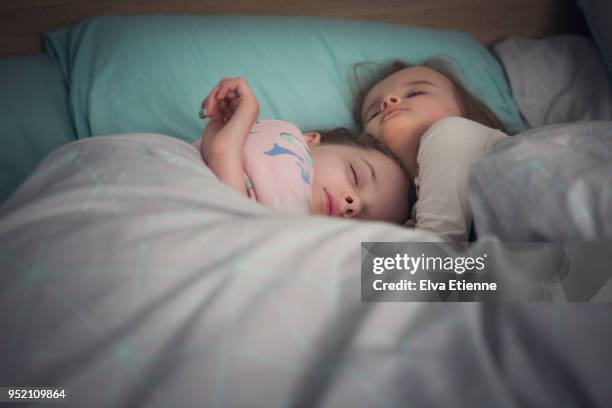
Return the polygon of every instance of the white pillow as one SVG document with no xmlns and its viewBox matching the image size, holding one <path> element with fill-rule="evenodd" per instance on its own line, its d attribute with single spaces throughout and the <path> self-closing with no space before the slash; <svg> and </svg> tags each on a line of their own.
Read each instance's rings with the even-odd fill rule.
<svg viewBox="0 0 612 408">
<path fill-rule="evenodd" d="M 563 35 L 537 40 L 518 38 L 510 38 L 496 45 L 493 49 L 502 62 L 508 76 L 513 96 L 517 103 L 520 111 L 531 127 L 588 120 L 612 120 L 612 84 L 598 52 L 593 43 L 588 38 L 574 35 Z"/>
</svg>

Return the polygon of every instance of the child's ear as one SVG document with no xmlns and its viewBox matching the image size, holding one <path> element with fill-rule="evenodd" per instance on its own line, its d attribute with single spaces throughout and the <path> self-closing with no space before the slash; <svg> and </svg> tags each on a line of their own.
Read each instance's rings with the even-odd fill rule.
<svg viewBox="0 0 612 408">
<path fill-rule="evenodd" d="M 308 145 L 309 146 L 316 145 L 320 143 L 321 139 L 321 134 L 318 132 L 307 132 L 303 134 Z"/>
</svg>

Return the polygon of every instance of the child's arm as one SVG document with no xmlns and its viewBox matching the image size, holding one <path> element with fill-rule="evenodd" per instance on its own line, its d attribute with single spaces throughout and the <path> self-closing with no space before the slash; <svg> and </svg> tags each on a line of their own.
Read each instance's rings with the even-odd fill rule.
<svg viewBox="0 0 612 408">
<path fill-rule="evenodd" d="M 244 172 L 242 162 L 242 152 L 247 137 L 259 114 L 259 105 L 245 78 L 225 78 L 215 87 L 202 103 L 202 108 L 206 109 L 209 122 L 204 130 L 202 139 L 201 152 L 204 161 L 220 180 L 241 193 L 247 195 L 244 178 Z"/>
<path fill-rule="evenodd" d="M 415 205 L 416 219 L 416 228 L 432 231 L 453 242 L 464 242 L 468 241 L 473 216 L 468 203 L 468 182 L 471 162 L 484 156 L 500 140 L 508 136 L 503 133 L 467 119 L 456 117 L 449 117 L 436 122 L 421 138 L 417 159 L 419 169 L 419 196 Z"/>
</svg>

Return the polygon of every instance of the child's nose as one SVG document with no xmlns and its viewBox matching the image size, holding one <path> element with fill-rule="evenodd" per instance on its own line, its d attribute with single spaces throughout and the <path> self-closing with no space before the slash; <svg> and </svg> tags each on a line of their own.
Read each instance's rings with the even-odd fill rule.
<svg viewBox="0 0 612 408">
<path fill-rule="evenodd" d="M 345 193 L 342 197 L 342 203 L 341 201 L 342 209 L 342 216 L 346 218 L 352 218 L 358 216 L 362 209 L 361 201 L 357 195 L 349 193 Z"/>
<path fill-rule="evenodd" d="M 398 104 L 401 102 L 401 98 L 396 95 L 392 94 L 387 94 L 382 98 L 381 103 L 381 109 L 383 110 L 387 108 L 388 106 Z"/>
</svg>

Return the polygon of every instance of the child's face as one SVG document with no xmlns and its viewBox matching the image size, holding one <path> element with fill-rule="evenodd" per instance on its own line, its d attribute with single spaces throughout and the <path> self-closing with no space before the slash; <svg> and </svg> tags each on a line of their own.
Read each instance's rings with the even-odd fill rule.
<svg viewBox="0 0 612 408">
<path fill-rule="evenodd" d="M 390 158 L 377 150 L 345 145 L 329 144 L 317 144 L 311 146 L 314 169 L 311 212 L 315 214 L 401 223 L 408 217 L 408 192 L 409 180 L 398 164 Z"/>
<path fill-rule="evenodd" d="M 434 70 L 426 67 L 409 67 L 396 72 L 376 84 L 369 92 L 364 100 L 361 110 L 361 118 L 365 131 L 384 143 L 401 159 L 412 177 L 416 176 L 416 160 L 421 136 L 437 121 L 443 118 L 451 116 L 461 116 L 461 110 L 454 93 L 453 85 L 448 78 Z"/>
</svg>

